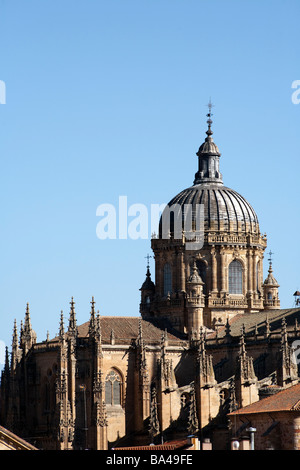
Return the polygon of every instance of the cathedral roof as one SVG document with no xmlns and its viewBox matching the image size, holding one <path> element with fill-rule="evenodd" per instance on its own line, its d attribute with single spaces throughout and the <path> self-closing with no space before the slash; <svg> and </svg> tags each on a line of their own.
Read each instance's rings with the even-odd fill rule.
<svg viewBox="0 0 300 470">
<path fill-rule="evenodd" d="M 229 322 L 230 334 L 233 337 L 239 337 L 243 328 L 246 335 L 251 335 L 257 329 L 258 334 L 263 333 L 266 328 L 266 323 L 268 321 L 271 332 L 276 332 L 280 333 L 282 326 L 282 320 L 285 319 L 288 330 L 293 330 L 297 324 L 300 325 L 300 308 L 291 308 L 289 309 L 265 310 L 258 312 L 239 314 L 235 315 Z M 218 337 L 220 338 L 226 335 L 226 326 L 218 328 Z M 215 330 L 213 333 L 209 334 L 208 338 L 212 338 L 216 336 Z"/>
<path fill-rule="evenodd" d="M 100 319 L 102 344 L 110 344 L 112 331 L 114 335 L 115 344 L 129 344 L 139 336 L 139 321 L 141 323 L 143 339 L 148 343 L 160 343 L 164 329 L 160 327 L 159 323 L 156 324 L 153 322 L 142 320 L 138 317 L 101 316 Z M 180 335 L 175 332 L 168 329 L 167 334 L 169 344 L 179 344 L 182 340 Z M 79 337 L 87 337 L 89 330 L 89 321 L 77 327 Z"/>
</svg>

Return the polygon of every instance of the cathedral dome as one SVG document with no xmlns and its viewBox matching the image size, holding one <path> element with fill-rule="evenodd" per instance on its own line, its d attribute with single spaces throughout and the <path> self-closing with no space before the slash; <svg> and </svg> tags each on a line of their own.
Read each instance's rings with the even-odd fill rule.
<svg viewBox="0 0 300 470">
<path fill-rule="evenodd" d="M 245 198 L 235 191 L 223 185 L 211 183 L 200 183 L 183 190 L 168 203 L 169 208 L 177 204 L 182 208 L 182 215 L 184 218 L 184 208 L 192 205 L 192 215 L 193 225 L 195 225 L 195 217 L 197 205 L 203 205 L 204 227 L 204 231 L 217 231 L 246 232 L 255 233 L 259 232 L 259 225 L 257 216 L 251 205 L 247 202 Z"/>
<path fill-rule="evenodd" d="M 221 155 L 217 146 L 213 140 L 211 126 L 212 122 L 211 117 L 211 104 L 208 115 L 208 129 L 206 132 L 207 136 L 197 152 L 198 160 L 198 170 L 195 175 L 194 184 L 190 187 L 185 189 L 171 199 L 166 208 L 165 211 L 166 219 L 161 218 L 160 225 L 160 237 L 163 232 L 162 226 L 164 221 L 169 217 L 169 232 L 174 232 L 174 220 L 178 220 L 182 218 L 182 227 L 184 230 L 184 223 L 186 219 L 188 211 L 191 211 L 191 229 L 195 230 L 199 229 L 196 219 L 196 214 L 199 214 L 199 204 L 202 211 L 200 216 L 204 222 L 204 232 L 210 231 L 221 232 L 219 231 L 259 234 L 259 225 L 257 215 L 247 200 L 237 192 L 223 185 L 222 175 L 219 170 L 219 160 Z M 177 210 L 172 212 L 171 206 Z"/>
</svg>

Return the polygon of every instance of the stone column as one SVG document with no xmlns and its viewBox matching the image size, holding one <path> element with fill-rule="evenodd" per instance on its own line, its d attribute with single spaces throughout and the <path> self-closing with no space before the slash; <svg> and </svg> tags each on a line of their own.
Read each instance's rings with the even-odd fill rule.
<svg viewBox="0 0 300 470">
<path fill-rule="evenodd" d="M 254 293 L 258 292 L 257 291 L 257 268 L 256 255 L 256 251 L 257 250 L 253 249 L 252 254 L 252 266 L 253 264 L 252 273 L 253 279 L 252 284 L 252 288 Z"/>
<path fill-rule="evenodd" d="M 251 252 L 250 248 L 247 252 L 247 272 L 248 270 L 247 281 L 248 293 L 252 293 L 253 287 L 253 283 L 252 264 L 252 259 Z"/>
<path fill-rule="evenodd" d="M 226 280 L 225 263 L 225 259 L 226 255 L 223 247 L 221 247 L 220 250 L 220 267 L 221 289 L 221 293 L 225 293 L 226 291 Z"/>
<path fill-rule="evenodd" d="M 185 281 L 185 269 L 184 252 L 182 251 L 181 250 L 179 254 L 180 262 L 181 273 L 180 280 L 180 287 L 181 291 L 185 291 L 186 290 Z"/>
<path fill-rule="evenodd" d="M 211 264 L 211 268 L 212 286 L 212 292 L 217 292 L 218 288 L 217 283 L 217 270 L 218 268 L 217 263 L 217 259 L 215 247 L 213 247 L 211 251 L 211 260 L 212 260 Z"/>
</svg>

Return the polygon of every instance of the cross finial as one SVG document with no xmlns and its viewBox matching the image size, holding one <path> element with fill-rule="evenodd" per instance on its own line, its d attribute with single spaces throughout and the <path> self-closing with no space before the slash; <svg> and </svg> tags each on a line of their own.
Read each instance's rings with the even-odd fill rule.
<svg viewBox="0 0 300 470">
<path fill-rule="evenodd" d="M 147 259 L 147 269 L 149 269 L 149 259 L 153 257 L 148 254 L 147 255 L 145 258 Z"/>
<path fill-rule="evenodd" d="M 269 254 L 268 252 L 269 256 L 268 260 L 271 266 L 272 263 L 272 256 L 274 253 L 270 250 Z"/>
<path fill-rule="evenodd" d="M 208 106 L 208 111 L 209 111 L 207 115 L 208 119 L 207 122 L 208 126 L 207 135 L 211 135 L 212 133 L 211 129 L 212 119 L 211 120 L 212 115 L 213 115 L 211 111 L 212 111 L 212 107 L 214 106 L 211 101 L 211 97 L 207 106 Z"/>
<path fill-rule="evenodd" d="M 211 97 L 208 104 L 208 106 L 207 104 L 209 111 L 208 116 L 211 116 L 212 115 L 211 111 L 214 106 L 211 101 Z"/>
</svg>

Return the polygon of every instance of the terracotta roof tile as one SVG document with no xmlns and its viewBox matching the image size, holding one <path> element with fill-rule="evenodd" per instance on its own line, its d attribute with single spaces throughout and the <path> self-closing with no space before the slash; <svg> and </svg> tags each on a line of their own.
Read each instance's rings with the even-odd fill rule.
<svg viewBox="0 0 300 470">
<path fill-rule="evenodd" d="M 137 338 L 139 333 L 139 317 L 130 317 L 106 316 L 100 318 L 102 341 L 104 344 L 110 342 L 111 333 L 113 329 L 115 340 L 115 344 L 130 344 L 132 340 Z M 157 343 L 161 341 L 162 334 L 164 330 L 160 328 L 151 322 L 144 320 L 141 321 L 142 327 L 142 334 L 146 343 L 153 342 Z M 78 333 L 80 337 L 84 337 L 88 336 L 89 322 L 86 322 L 78 327 Z M 167 336 L 169 344 L 182 342 L 181 336 L 176 336 L 175 333 L 168 331 Z"/>
<path fill-rule="evenodd" d="M 234 415 L 240 415 L 272 412 L 279 411 L 294 411 L 300 409 L 300 383 L 279 392 L 273 395 L 262 399 L 252 404 L 235 411 L 229 414 L 229 416 Z"/>
</svg>

